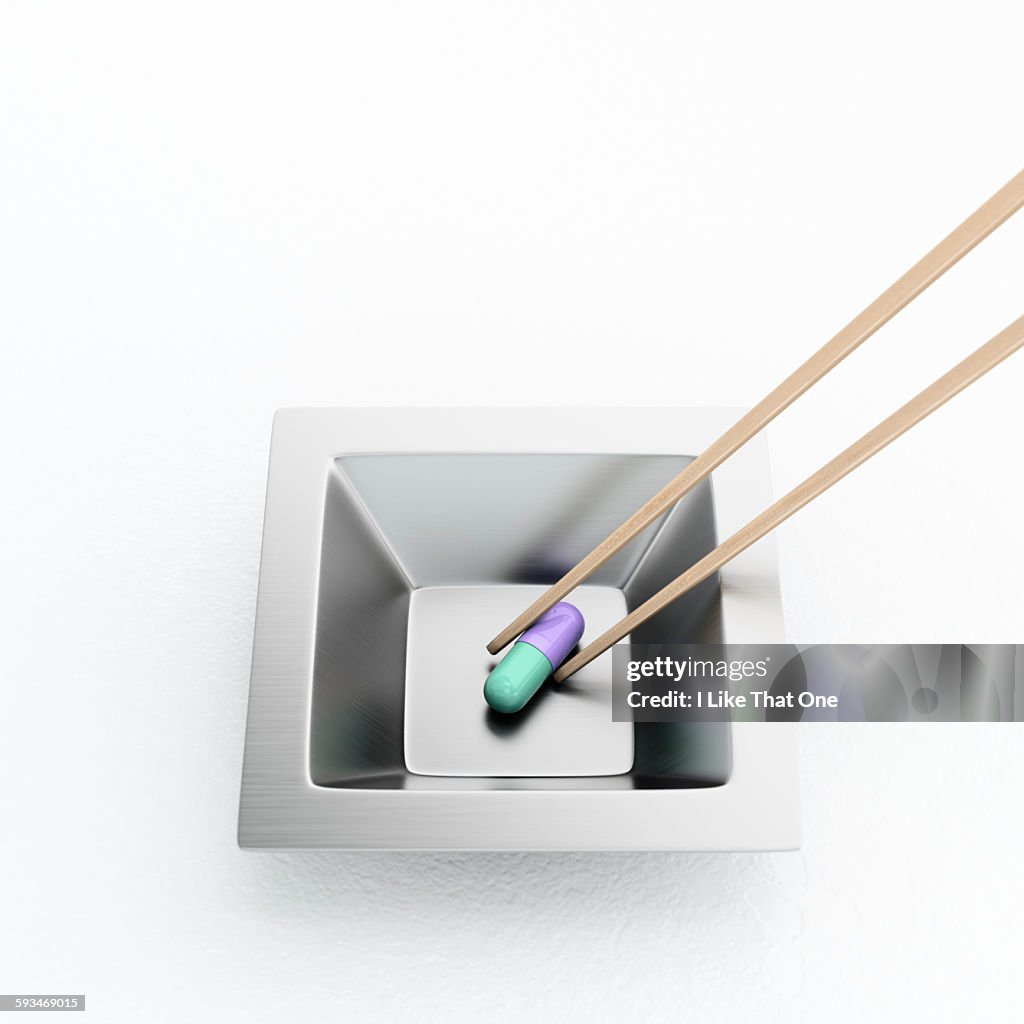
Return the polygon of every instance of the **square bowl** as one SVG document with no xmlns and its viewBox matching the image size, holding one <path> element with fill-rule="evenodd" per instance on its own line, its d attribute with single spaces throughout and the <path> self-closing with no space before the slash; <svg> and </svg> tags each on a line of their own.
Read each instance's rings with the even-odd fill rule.
<svg viewBox="0 0 1024 1024">
<path fill-rule="evenodd" d="M 799 844 L 799 817 L 792 725 L 612 722 L 610 652 L 558 688 L 548 683 L 523 714 L 501 717 L 485 707 L 479 688 L 493 663 L 484 646 L 489 638 L 576 562 L 737 418 L 735 409 L 429 409 L 284 409 L 274 418 L 239 820 L 239 843 L 252 848 L 424 849 L 787 849 Z M 675 577 L 770 502 L 766 446 L 756 438 L 571 594 L 587 621 L 584 644 Z M 637 642 L 782 642 L 783 636 L 774 542 L 767 537 L 637 630 Z"/>
</svg>

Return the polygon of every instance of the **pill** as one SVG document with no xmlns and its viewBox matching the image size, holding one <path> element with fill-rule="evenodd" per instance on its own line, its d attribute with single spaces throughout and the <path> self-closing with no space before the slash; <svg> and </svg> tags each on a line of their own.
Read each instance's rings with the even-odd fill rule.
<svg viewBox="0 0 1024 1024">
<path fill-rule="evenodd" d="M 567 602 L 558 602 L 519 637 L 508 653 L 486 678 L 483 691 L 487 704 L 496 711 L 508 714 L 520 711 L 536 693 L 544 682 L 579 642 L 584 630 L 584 618 L 575 606 Z"/>
</svg>

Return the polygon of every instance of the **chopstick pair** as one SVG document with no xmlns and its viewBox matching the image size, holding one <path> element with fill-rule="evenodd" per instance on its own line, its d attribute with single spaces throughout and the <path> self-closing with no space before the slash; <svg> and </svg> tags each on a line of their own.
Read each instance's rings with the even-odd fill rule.
<svg viewBox="0 0 1024 1024">
<path fill-rule="evenodd" d="M 935 281 L 1024 204 L 1024 170 L 991 197 L 845 327 L 711 445 L 491 641 L 486 648 L 494 655 L 668 509 Z M 554 679 L 561 682 L 703 580 L 1024 345 L 1024 320 L 1022 316 L 812 475 L 555 671 Z"/>
</svg>

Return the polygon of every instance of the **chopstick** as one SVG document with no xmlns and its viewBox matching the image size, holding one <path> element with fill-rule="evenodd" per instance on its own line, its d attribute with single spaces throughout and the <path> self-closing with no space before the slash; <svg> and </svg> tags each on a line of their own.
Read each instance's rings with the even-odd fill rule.
<svg viewBox="0 0 1024 1024">
<path fill-rule="evenodd" d="M 490 654 L 497 654 L 547 610 L 564 597 L 681 498 L 875 332 L 1024 205 L 1024 171 L 1020 172 L 965 220 L 841 330 L 633 514 L 486 645 Z"/>
<path fill-rule="evenodd" d="M 1024 319 L 1023 315 L 887 418 L 852 445 L 759 515 L 565 663 L 554 674 L 554 681 L 560 682 L 593 660 L 644 622 L 708 577 L 735 556 L 750 546 L 933 412 L 1024 345 Z"/>
</svg>

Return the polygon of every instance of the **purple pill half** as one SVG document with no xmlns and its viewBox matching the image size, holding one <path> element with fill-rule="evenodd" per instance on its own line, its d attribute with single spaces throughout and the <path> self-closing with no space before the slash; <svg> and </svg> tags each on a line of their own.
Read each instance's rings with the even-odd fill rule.
<svg viewBox="0 0 1024 1024">
<path fill-rule="evenodd" d="M 559 602 L 546 612 L 519 637 L 519 642 L 527 643 L 539 650 L 556 669 L 578 643 L 583 634 L 585 626 L 584 619 L 580 611 L 573 605 L 567 602 Z"/>
</svg>

